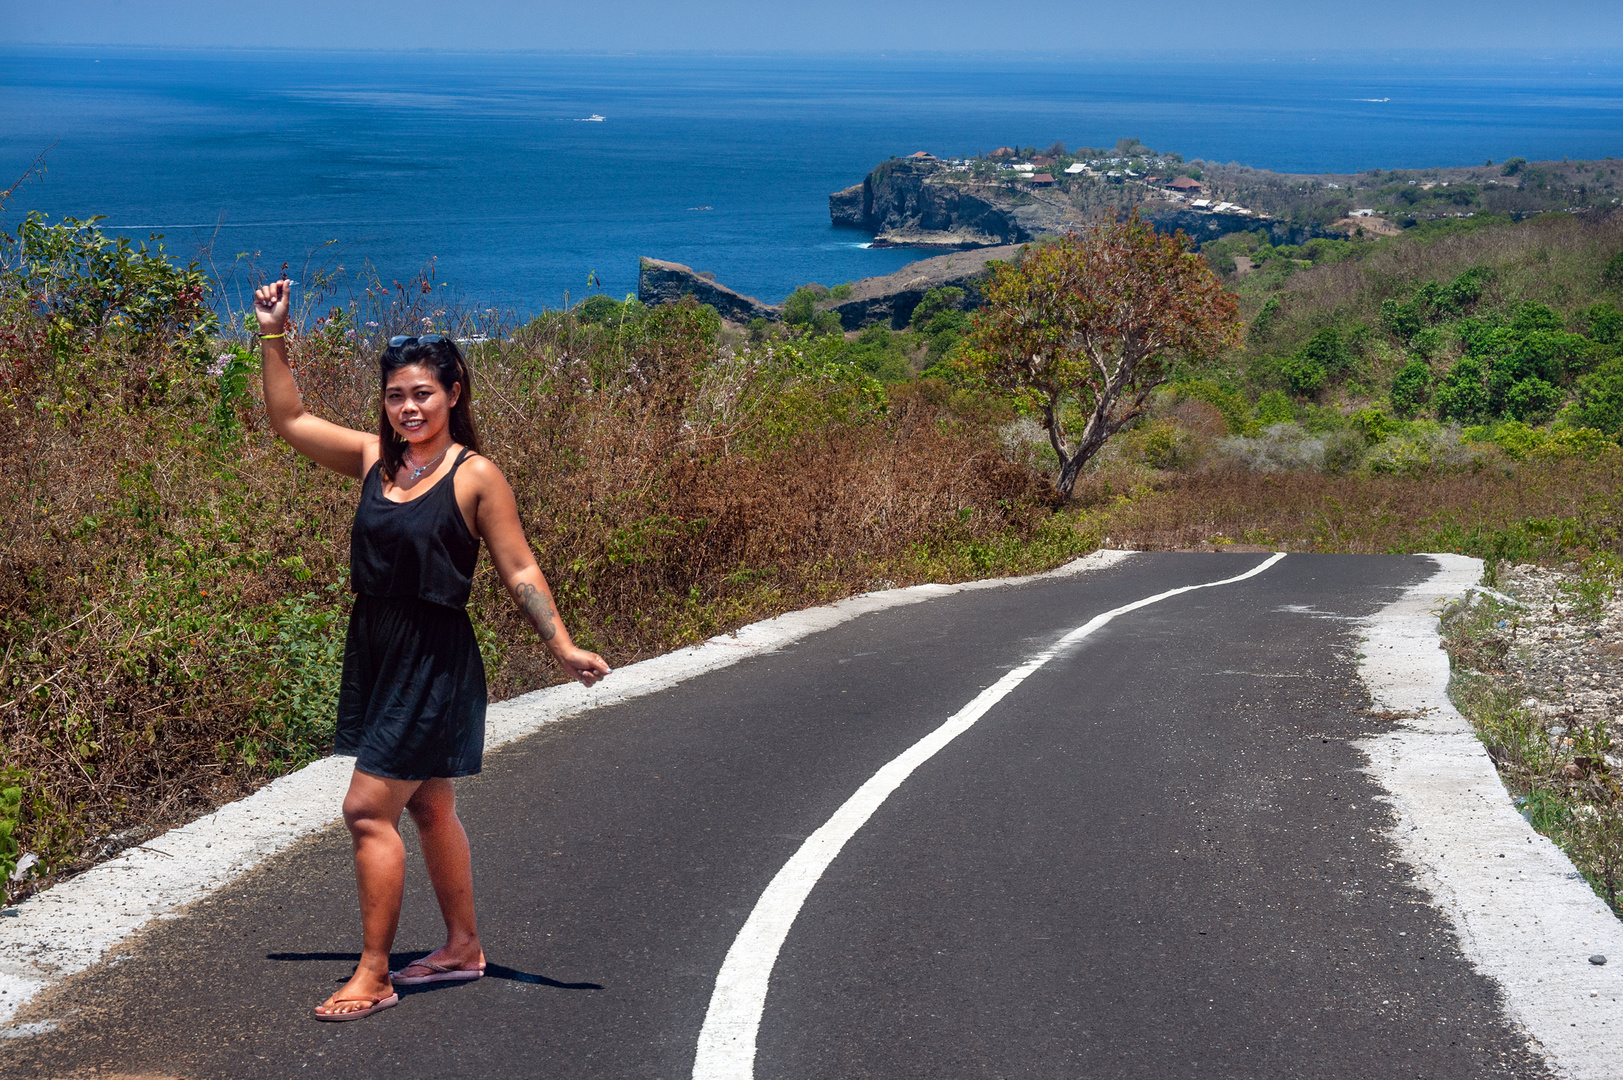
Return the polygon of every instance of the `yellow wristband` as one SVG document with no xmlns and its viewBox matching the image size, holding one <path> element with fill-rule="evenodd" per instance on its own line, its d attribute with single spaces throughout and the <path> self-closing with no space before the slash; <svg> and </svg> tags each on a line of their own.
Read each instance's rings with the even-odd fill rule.
<svg viewBox="0 0 1623 1080">
<path fill-rule="evenodd" d="M 275 339 L 281 339 L 285 337 L 285 331 L 273 334 L 261 334 L 257 335 L 260 340 Z"/>
</svg>

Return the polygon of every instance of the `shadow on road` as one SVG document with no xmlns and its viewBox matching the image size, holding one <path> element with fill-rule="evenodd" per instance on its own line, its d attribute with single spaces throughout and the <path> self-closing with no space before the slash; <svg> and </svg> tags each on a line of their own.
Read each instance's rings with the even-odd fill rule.
<svg viewBox="0 0 1623 1080">
<path fill-rule="evenodd" d="M 538 974 L 525 972 L 487 961 L 485 977 L 568 990 L 584 990 L 595 991 L 605 989 L 602 985 L 589 982 L 566 983 Z M 305 952 L 301 953 L 266 953 L 266 960 L 285 962 L 333 962 L 337 961 L 358 962 L 361 954 L 353 952 Z M 430 949 L 391 955 L 390 962 L 392 970 L 398 971 L 414 961 L 430 954 Z M 467 983 L 444 982 L 398 988 L 403 997 L 418 993 L 446 989 Z"/>
</svg>

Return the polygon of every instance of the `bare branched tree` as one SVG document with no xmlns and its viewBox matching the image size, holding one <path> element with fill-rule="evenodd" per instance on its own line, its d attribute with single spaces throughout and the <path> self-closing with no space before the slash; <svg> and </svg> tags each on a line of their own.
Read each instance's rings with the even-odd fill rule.
<svg viewBox="0 0 1623 1080">
<path fill-rule="evenodd" d="M 1100 222 L 1081 232 L 1028 248 L 1019 262 L 996 266 L 984 292 L 988 304 L 976 316 L 970 356 L 989 382 L 1011 393 L 1028 396 L 1039 412 L 1059 462 L 1055 487 L 1068 501 L 1080 470 L 1112 436 L 1145 412 L 1152 391 L 1167 380 L 1173 360 L 1204 358 L 1238 342 L 1242 327 L 1234 300 L 1183 234 L 1163 235 L 1135 215 L 1122 222 Z M 1084 416 L 1080 431 L 1072 430 L 1076 415 Z"/>
</svg>

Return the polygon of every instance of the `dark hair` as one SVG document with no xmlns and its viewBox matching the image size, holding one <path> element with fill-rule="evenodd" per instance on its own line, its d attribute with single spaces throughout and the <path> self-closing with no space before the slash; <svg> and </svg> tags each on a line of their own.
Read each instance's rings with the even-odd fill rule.
<svg viewBox="0 0 1623 1080">
<path fill-rule="evenodd" d="M 447 393 L 455 383 L 461 385 L 458 399 L 450 409 L 449 428 L 452 439 L 476 453 L 482 453 L 471 410 L 472 389 L 471 370 L 454 342 L 447 339 L 429 343 L 412 341 L 400 346 L 389 346 L 380 357 L 379 434 L 382 460 L 386 476 L 392 478 L 402 466 L 406 442 L 391 425 L 383 399 L 389 375 L 400 368 L 419 365 L 429 367 Z"/>
</svg>

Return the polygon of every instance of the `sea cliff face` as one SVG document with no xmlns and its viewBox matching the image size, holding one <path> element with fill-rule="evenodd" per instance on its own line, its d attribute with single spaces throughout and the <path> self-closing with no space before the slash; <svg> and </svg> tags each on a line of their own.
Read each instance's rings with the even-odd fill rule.
<svg viewBox="0 0 1623 1080">
<path fill-rule="evenodd" d="M 942 182 L 944 176 L 936 163 L 895 160 L 882 163 L 859 184 L 829 196 L 832 224 L 873 232 L 877 242 L 921 246 L 990 246 L 1026 242 L 1046 231 L 1056 231 L 1063 210 L 1028 197 L 1022 201 L 1008 196 L 997 186 Z"/>
<path fill-rule="evenodd" d="M 1135 201 L 1091 213 L 1073 203 L 1062 188 L 1030 189 L 1011 183 L 976 181 L 946 168 L 939 161 L 898 159 L 882 163 L 859 184 L 829 195 L 830 215 L 833 225 L 873 232 L 876 243 L 904 246 L 979 247 L 1025 243 L 1084 227 L 1095 212 L 1122 213 Z M 1300 243 L 1315 236 L 1343 236 L 1312 225 L 1295 224 L 1252 214 L 1203 211 L 1158 199 L 1146 199 L 1135 204 L 1142 217 L 1164 233 L 1182 229 L 1197 244 L 1239 231 L 1267 230 L 1273 244 Z"/>
</svg>

